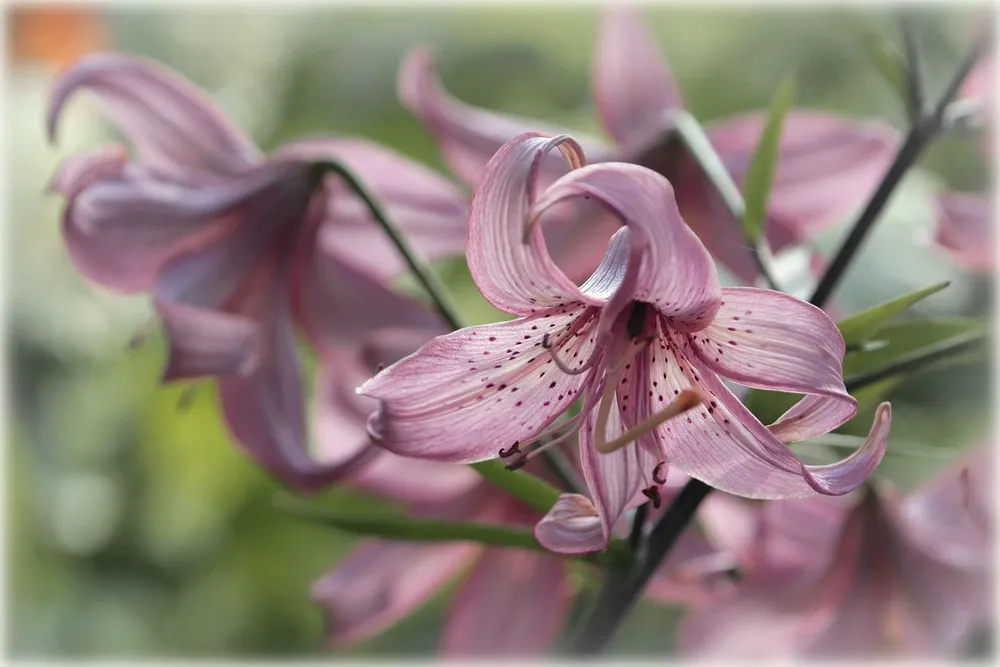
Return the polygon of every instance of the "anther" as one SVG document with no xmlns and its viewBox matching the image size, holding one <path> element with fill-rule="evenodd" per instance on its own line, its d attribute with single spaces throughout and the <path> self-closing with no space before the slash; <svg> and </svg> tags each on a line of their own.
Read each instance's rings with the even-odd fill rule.
<svg viewBox="0 0 1000 667">
<path fill-rule="evenodd" d="M 662 499 L 658 485 L 642 489 L 642 494 L 651 500 L 654 508 L 659 509 L 662 503 Z"/>
<path fill-rule="evenodd" d="M 383 363 L 378 363 L 375 368 L 375 374 L 379 373 L 385 369 L 385 364 Z"/>
<path fill-rule="evenodd" d="M 131 337 L 126 345 L 127 351 L 135 351 L 145 344 L 154 329 L 156 324 L 156 320 L 152 318 L 137 329 Z"/>
<path fill-rule="evenodd" d="M 503 459 L 508 458 L 516 454 L 520 454 L 521 453 L 519 441 L 515 441 L 512 446 L 508 449 L 501 448 L 498 453 L 499 458 Z"/>
<path fill-rule="evenodd" d="M 662 471 L 666 465 L 666 461 L 660 461 L 655 467 L 652 474 L 653 479 L 656 483 L 661 485 L 666 483 L 666 478 Z"/>
</svg>

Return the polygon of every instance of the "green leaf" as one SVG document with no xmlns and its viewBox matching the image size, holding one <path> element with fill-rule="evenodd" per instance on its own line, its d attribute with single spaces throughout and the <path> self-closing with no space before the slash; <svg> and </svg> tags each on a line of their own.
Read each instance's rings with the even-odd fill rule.
<svg viewBox="0 0 1000 667">
<path fill-rule="evenodd" d="M 319 505 L 285 493 L 278 493 L 274 501 L 276 506 L 296 516 L 341 530 L 361 535 L 376 536 L 397 541 L 436 542 L 469 541 L 493 546 L 517 548 L 550 553 L 537 542 L 531 530 L 524 527 L 496 524 L 431 519 L 380 512 L 341 511 Z M 613 539 L 606 552 L 583 558 L 596 564 L 618 568 L 623 566 L 630 556 L 627 546 L 621 539 Z"/>
<path fill-rule="evenodd" d="M 471 464 L 470 467 L 474 469 L 489 482 L 510 493 L 538 511 L 544 513 L 549 511 L 561 494 L 560 490 L 537 477 L 523 471 L 509 471 L 500 460 L 494 459 Z"/>
<path fill-rule="evenodd" d="M 747 172 L 745 186 L 745 213 L 743 219 L 744 231 L 751 244 L 756 245 L 765 232 L 767 202 L 778 158 L 782 124 L 795 96 L 795 81 L 793 77 L 787 77 L 779 86 L 770 103 L 765 126 Z"/>
<path fill-rule="evenodd" d="M 876 348 L 847 354 L 843 363 L 845 383 L 849 391 L 858 401 L 860 413 L 877 404 L 902 381 L 916 373 L 982 359 L 984 333 L 980 321 L 969 318 L 939 318 L 917 320 L 884 326 L 879 332 L 879 337 L 885 344 Z M 769 424 L 777 419 L 799 399 L 800 395 L 754 389 L 745 400 L 745 404 L 762 423 Z"/>
<path fill-rule="evenodd" d="M 946 288 L 950 284 L 948 280 L 933 285 L 891 300 L 841 320 L 837 325 L 848 347 L 855 347 L 860 346 L 875 336 L 890 319 L 903 312 L 916 303 Z M 871 351 L 870 348 L 864 351 Z"/>
</svg>

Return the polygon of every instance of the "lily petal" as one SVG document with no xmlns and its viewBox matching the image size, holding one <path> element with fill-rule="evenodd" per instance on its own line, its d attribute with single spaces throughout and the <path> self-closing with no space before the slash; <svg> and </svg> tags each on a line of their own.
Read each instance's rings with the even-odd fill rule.
<svg viewBox="0 0 1000 667">
<path fill-rule="evenodd" d="M 602 18 L 592 76 L 594 96 L 598 112 L 605 128 L 620 146 L 626 150 L 646 138 L 662 124 L 664 111 L 675 108 L 683 108 L 683 101 L 665 61 L 652 35 L 644 23 L 640 12 L 635 6 L 615 5 L 605 10 Z"/>
<path fill-rule="evenodd" d="M 748 498 L 773 499 L 811 496 L 817 494 L 844 495 L 863 483 L 884 455 L 891 415 L 889 404 L 884 402 L 879 408 L 867 440 L 855 453 L 838 463 L 825 466 L 805 466 L 789 448 L 766 429 L 732 393 L 712 370 L 706 367 L 690 349 L 690 344 L 686 338 L 663 332 L 655 349 L 643 351 L 650 366 L 650 375 L 659 384 L 653 388 L 658 401 L 667 400 L 687 389 L 694 388 L 703 394 L 705 405 L 667 422 L 656 430 L 656 436 L 665 460 L 683 472 L 721 490 Z"/>
<path fill-rule="evenodd" d="M 986 196 L 952 192 L 938 194 L 935 201 L 937 212 L 936 225 L 934 231 L 934 241 L 966 269 L 978 273 L 992 274 L 996 265 L 994 245 L 994 211 L 992 201 Z"/>
<path fill-rule="evenodd" d="M 604 523 L 598 510 L 588 498 L 579 494 L 562 494 L 544 517 L 536 525 L 533 532 L 535 537 L 544 548 L 557 553 L 575 555 L 599 552 L 606 547 L 608 540 Z"/>
<path fill-rule="evenodd" d="M 544 308 L 559 306 L 571 301 L 600 303 L 585 295 L 550 258 L 540 225 L 529 219 L 530 207 L 536 196 L 539 166 L 542 159 L 557 147 L 574 167 L 582 165 L 585 159 L 578 144 L 565 135 L 550 138 L 532 133 L 521 135 L 504 145 L 489 162 L 486 176 L 474 195 L 470 212 L 467 256 L 470 273 L 483 296 L 498 309 L 511 314 L 530 315 Z"/>
<path fill-rule="evenodd" d="M 168 359 L 162 378 L 163 382 L 217 375 L 236 374 L 246 376 L 253 372 L 260 362 L 260 339 L 259 324 L 250 318 L 158 299 L 155 305 L 163 322 L 168 348 Z"/>
<path fill-rule="evenodd" d="M 381 400 L 381 407 L 369 422 L 369 432 L 379 445 L 401 455 L 450 462 L 471 462 L 495 458 L 499 450 L 527 441 L 560 415 L 580 394 L 588 373 L 572 375 L 560 371 L 551 360 L 553 351 L 570 364 L 582 366 L 596 348 L 593 327 L 596 317 L 592 309 L 579 305 L 572 309 L 550 310 L 531 317 L 501 323 L 467 328 L 431 340 L 416 352 L 378 374 L 359 389 L 361 394 Z M 543 339 L 548 333 L 556 342 L 552 350 L 543 349 Z M 480 439 L 469 439 L 469 428 L 474 428 Z"/>
<path fill-rule="evenodd" d="M 449 657 L 537 656 L 544 653 L 558 636 L 566 620 L 571 600 L 565 564 L 561 558 L 508 549 L 488 549 L 479 560 L 451 603 L 442 638 L 442 653 Z"/>
<path fill-rule="evenodd" d="M 465 543 L 418 545 L 372 540 L 366 542 L 313 585 L 311 597 L 324 606 L 328 620 L 328 638 L 333 646 L 345 647 L 377 634 L 419 607 L 482 550 L 477 545 Z"/>
<path fill-rule="evenodd" d="M 843 338 L 832 319 L 820 309 L 790 295 L 774 291 L 747 287 L 728 287 L 723 289 L 723 304 L 711 325 L 694 336 L 693 348 L 706 366 L 726 378 L 746 386 L 791 393 L 809 394 L 785 414 L 770 428 L 773 435 L 786 442 L 798 441 L 826 433 L 840 426 L 856 414 L 857 402 L 847 392 L 842 380 L 842 360 L 846 351 Z"/>
<path fill-rule="evenodd" d="M 50 138 L 54 139 L 62 110 L 72 94 L 83 87 L 101 97 L 111 117 L 128 137 L 144 161 L 181 180 L 191 177 L 193 171 L 208 175 L 229 175 L 247 168 L 259 158 L 258 150 L 194 85 L 177 74 L 143 59 L 116 54 L 93 54 L 84 57 L 62 74 L 54 86 L 47 118 L 47 127 Z"/>
<path fill-rule="evenodd" d="M 566 130 L 537 120 L 507 115 L 470 106 L 450 96 L 444 88 L 437 74 L 432 51 L 420 48 L 409 55 L 400 68 L 398 87 L 399 96 L 405 106 L 427 126 L 436 138 L 451 172 L 471 188 L 477 188 L 487 175 L 487 164 L 502 146 L 516 137 L 527 132 L 538 132 L 554 135 L 564 134 Z M 579 141 L 591 156 L 609 156 L 609 149 L 597 139 L 580 136 Z M 541 168 L 552 177 L 565 171 L 565 165 L 554 155 L 541 158 Z"/>
<path fill-rule="evenodd" d="M 632 299 L 649 303 L 667 316 L 675 329 L 685 331 L 702 329 L 710 323 L 720 304 L 720 288 L 714 263 L 707 251 L 680 216 L 671 185 L 664 177 L 644 167 L 621 163 L 601 163 L 573 170 L 553 184 L 535 204 L 535 215 L 563 200 L 578 197 L 592 197 L 617 215 L 629 229 L 632 246 L 625 277 L 604 309 L 603 321 L 611 322 Z"/>
</svg>

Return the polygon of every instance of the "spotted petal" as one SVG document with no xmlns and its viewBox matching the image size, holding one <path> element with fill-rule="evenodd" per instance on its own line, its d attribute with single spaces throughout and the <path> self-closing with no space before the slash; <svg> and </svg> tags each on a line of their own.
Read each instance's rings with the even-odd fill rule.
<svg viewBox="0 0 1000 667">
<path fill-rule="evenodd" d="M 544 334 L 550 334 L 554 350 L 565 362 L 581 367 L 594 350 L 594 310 L 578 305 L 507 322 L 463 329 L 430 341 L 414 353 L 376 375 L 359 389 L 359 393 L 381 400 L 380 409 L 368 423 L 371 434 L 381 446 L 400 455 L 452 462 L 470 462 L 495 458 L 499 450 L 530 439 L 569 407 L 582 390 L 587 374 L 570 375 L 561 371 L 553 362 L 551 351 L 542 348 Z"/>
</svg>

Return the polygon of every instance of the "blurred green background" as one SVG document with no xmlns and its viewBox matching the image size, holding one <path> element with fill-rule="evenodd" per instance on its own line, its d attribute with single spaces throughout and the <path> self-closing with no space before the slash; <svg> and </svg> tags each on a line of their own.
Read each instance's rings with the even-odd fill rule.
<svg viewBox="0 0 1000 667">
<path fill-rule="evenodd" d="M 455 95 L 472 103 L 596 132 L 588 78 L 598 21 L 596 7 L 499 7 L 356 9 L 315 7 L 298 10 L 18 9 L 9 17 L 8 114 L 8 344 L 11 378 L 8 432 L 9 647 L 16 656 L 256 656 L 317 655 L 323 650 L 321 613 L 308 598 L 309 584 L 350 548 L 355 539 L 289 517 L 271 505 L 277 486 L 233 447 L 219 418 L 211 385 L 198 384 L 188 408 L 177 407 L 184 388 L 157 386 L 163 355 L 158 337 L 136 352 L 125 351 L 129 338 L 151 315 L 145 299 L 116 296 L 91 287 L 73 272 L 59 240 L 60 201 L 41 194 L 60 158 L 114 137 L 89 100 L 73 100 L 56 147 L 49 147 L 42 133 L 47 87 L 60 67 L 89 50 L 116 49 L 152 56 L 202 85 L 265 150 L 301 133 L 355 134 L 376 140 L 443 170 L 432 139 L 395 99 L 396 68 L 408 50 L 423 43 L 437 48 L 444 82 Z M 840 10 L 687 9 L 663 7 L 646 12 L 691 110 L 702 121 L 766 105 L 776 85 L 793 70 L 798 74 L 798 105 L 885 119 L 903 128 L 903 111 L 862 50 L 855 16 Z M 940 280 L 953 280 L 951 288 L 920 305 L 910 317 L 953 315 L 989 316 L 990 282 L 964 273 L 928 245 L 929 198 L 937 187 L 981 190 L 993 180 L 969 137 L 948 137 L 933 147 L 895 201 L 836 298 L 849 312 Z M 894 431 L 881 473 L 907 489 L 987 433 L 989 376 L 984 363 L 923 374 L 894 391 Z M 973 12 L 939 8 L 916 16 L 931 89 L 935 93 L 961 56 Z M 352 655 L 432 654 L 446 595 Z M 645 605 L 633 615 L 614 647 L 621 654 L 668 650 L 675 611 Z M 487 316 L 474 287 L 454 285 L 471 314 Z M 896 41 L 892 16 L 864 14 L 862 20 Z M 822 247 L 834 248 L 843 228 L 825 234 Z"/>
</svg>

